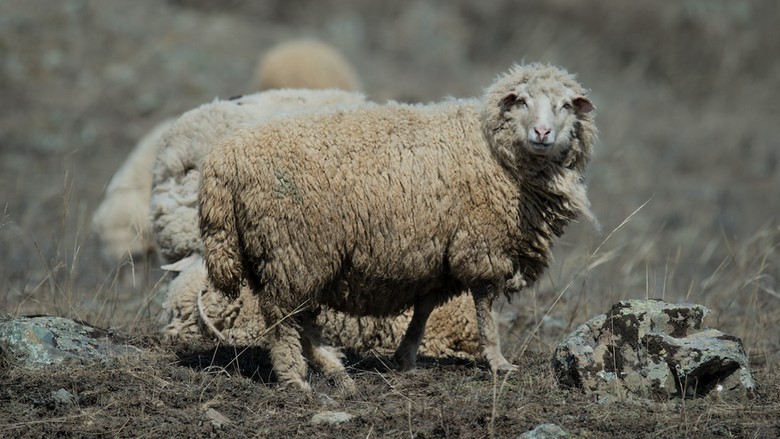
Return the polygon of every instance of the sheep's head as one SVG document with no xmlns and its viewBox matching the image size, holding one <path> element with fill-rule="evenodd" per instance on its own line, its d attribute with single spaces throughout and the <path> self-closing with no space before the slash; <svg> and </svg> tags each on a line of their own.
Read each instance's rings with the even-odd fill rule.
<svg viewBox="0 0 780 439">
<path fill-rule="evenodd" d="M 517 127 L 515 131 L 516 144 L 533 154 L 559 156 L 571 143 L 578 114 L 590 112 L 592 108 L 591 102 L 585 96 L 573 96 L 569 89 L 561 93 L 551 93 L 541 90 L 533 84 L 521 84 L 514 90 L 507 93 L 498 104 L 504 117 L 509 119 L 511 124 Z"/>
<path fill-rule="evenodd" d="M 511 166 L 529 162 L 529 157 L 533 157 L 532 162 L 545 161 L 581 171 L 588 160 L 596 135 L 592 112 L 594 106 L 586 95 L 586 91 L 574 80 L 573 76 L 556 67 L 537 64 L 514 66 L 509 72 L 498 78 L 487 91 L 483 105 L 483 127 L 486 136 L 501 159 Z"/>
</svg>

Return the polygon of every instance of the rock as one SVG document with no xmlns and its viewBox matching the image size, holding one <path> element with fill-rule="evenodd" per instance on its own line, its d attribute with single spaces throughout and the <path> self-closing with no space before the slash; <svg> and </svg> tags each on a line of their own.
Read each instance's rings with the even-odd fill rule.
<svg viewBox="0 0 780 439">
<path fill-rule="evenodd" d="M 229 425 L 232 421 L 228 418 L 213 408 L 210 408 L 203 413 L 203 417 L 206 421 L 210 422 L 213 427 L 217 429 L 220 429 L 227 425 Z"/>
<path fill-rule="evenodd" d="M 549 423 L 541 424 L 533 429 L 520 435 L 518 439 L 551 439 L 568 438 L 572 437 L 563 429 L 555 424 Z"/>
<path fill-rule="evenodd" d="M 331 406 L 337 406 L 338 404 L 335 400 L 328 395 L 323 393 L 318 393 L 317 397 L 321 404 Z"/>
<path fill-rule="evenodd" d="M 340 424 L 351 420 L 354 416 L 350 414 L 345 412 L 333 411 L 324 411 L 313 415 L 313 416 L 310 422 L 315 425 L 320 424 Z"/>
<path fill-rule="evenodd" d="M 57 405 L 67 405 L 73 402 L 75 398 L 73 394 L 66 390 L 61 388 L 56 391 L 51 391 L 52 398 Z"/>
<path fill-rule="evenodd" d="M 609 312 L 594 318 L 579 327 L 556 348 L 553 359 L 553 369 L 559 384 L 603 396 L 655 398 L 691 398 L 711 395 L 727 399 L 735 399 L 754 396 L 755 387 L 741 340 L 737 337 L 704 327 L 704 318 L 710 311 L 701 305 L 673 304 L 658 300 L 629 300 L 613 305 Z"/>
<path fill-rule="evenodd" d="M 94 362 L 107 362 L 111 359 L 121 355 L 138 353 L 140 351 L 134 347 L 118 344 L 111 340 L 107 332 L 66 318 L 59 317 L 39 316 L 40 317 L 0 318 L 0 353 L 8 363 L 31 369 L 39 368 L 54 364 L 88 364 Z"/>
</svg>

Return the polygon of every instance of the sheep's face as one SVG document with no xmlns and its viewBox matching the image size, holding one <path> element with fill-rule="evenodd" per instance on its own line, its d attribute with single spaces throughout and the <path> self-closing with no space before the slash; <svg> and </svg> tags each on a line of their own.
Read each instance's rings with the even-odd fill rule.
<svg viewBox="0 0 780 439">
<path fill-rule="evenodd" d="M 543 156 L 560 157 L 570 147 L 576 126 L 578 116 L 591 111 L 593 107 L 591 102 L 585 97 L 567 89 L 561 90 L 547 90 L 536 84 L 523 83 L 504 95 L 498 104 L 500 110 L 513 132 L 513 143 L 516 149 L 522 148 L 531 154 Z"/>
</svg>

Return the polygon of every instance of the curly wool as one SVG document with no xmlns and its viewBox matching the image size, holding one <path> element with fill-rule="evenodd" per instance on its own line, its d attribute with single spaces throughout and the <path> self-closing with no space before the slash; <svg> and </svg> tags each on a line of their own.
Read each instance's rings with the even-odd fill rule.
<svg viewBox="0 0 780 439">
<path fill-rule="evenodd" d="M 197 186 L 199 182 L 201 161 L 219 139 L 242 124 L 261 124 L 273 119 L 313 111 L 336 111 L 345 107 L 365 103 L 362 95 L 337 91 L 316 91 L 283 90 L 260 93 L 229 101 L 216 101 L 184 114 L 167 135 L 155 166 L 155 183 L 152 203 L 153 221 L 161 252 L 171 261 L 189 254 L 196 255 L 197 264 L 189 260 L 189 266 L 172 269 L 180 273 L 170 282 L 161 320 L 165 326 L 163 332 L 167 337 L 185 340 L 199 339 L 218 332 L 230 344 L 250 344 L 256 341 L 267 327 L 249 288 L 242 288 L 238 301 L 229 302 L 208 286 L 205 268 L 197 255 L 202 251 L 197 221 Z M 340 345 L 361 351 L 373 349 L 391 349 L 401 339 L 410 319 L 410 310 L 396 318 L 378 319 L 369 318 L 355 319 L 327 309 L 317 317 L 325 329 L 325 336 Z M 423 344 L 423 353 L 432 356 L 456 356 L 470 359 L 477 351 L 473 304 L 464 296 L 446 304 L 432 316 L 428 335 Z M 198 309 L 197 297 L 202 290 L 201 305 L 206 315 L 202 316 Z"/>
<path fill-rule="evenodd" d="M 429 309 L 468 288 L 475 297 L 483 353 L 494 370 L 511 367 L 500 352 L 490 308 L 497 291 L 507 293 L 534 283 L 551 261 L 551 242 L 579 212 L 591 216 L 582 174 L 595 138 L 590 102 L 572 76 L 557 67 L 536 64 L 514 67 L 487 89 L 483 99 L 454 100 L 428 105 L 387 104 L 328 114 L 279 120 L 230 137 L 204 161 L 200 193 L 200 225 L 210 283 L 229 297 L 237 297 L 241 283 L 247 281 L 259 298 L 265 320 L 277 322 L 271 346 L 272 361 L 281 381 L 307 389 L 302 350 L 319 355 L 313 362 L 330 373 L 344 373 L 337 361 L 318 352 L 316 331 L 302 317 L 284 318 L 301 305 L 325 306 L 354 315 L 386 316 L 398 314 L 412 305 L 421 310 L 419 321 L 412 323 L 396 354 L 404 367 L 412 367 Z M 543 143 L 530 137 L 541 129 L 527 109 L 535 98 L 550 108 L 544 116 L 558 123 L 555 142 Z"/>
<path fill-rule="evenodd" d="M 504 117 L 491 103 L 519 66 L 487 91 L 484 105 L 476 100 L 454 100 L 432 105 L 407 105 L 394 103 L 323 115 L 281 119 L 229 138 L 204 162 L 204 175 L 200 188 L 202 233 L 206 244 L 206 260 L 211 281 L 224 293 L 235 292 L 242 280 L 255 278 L 271 302 L 294 307 L 306 298 L 360 315 L 384 315 L 397 312 L 414 302 L 415 289 L 402 287 L 437 281 L 437 277 L 446 272 L 463 286 L 485 279 L 501 281 L 512 278 L 518 268 L 517 257 L 529 257 L 522 269 L 529 284 L 534 282 L 549 261 L 551 240 L 576 213 L 589 210 L 580 171 L 587 162 L 596 130 L 584 115 L 577 125 L 578 135 L 564 154 L 551 160 L 522 153 L 503 125 Z M 338 287 L 340 281 L 359 286 L 348 299 Z"/>
<path fill-rule="evenodd" d="M 205 156 L 225 137 L 239 130 L 273 120 L 292 116 L 352 107 L 366 103 L 362 94 L 337 90 L 298 90 L 286 89 L 262 92 L 227 100 L 216 100 L 184 113 L 165 133 L 154 164 L 150 214 L 153 233 L 161 254 L 167 261 L 175 261 L 193 253 L 202 253 L 202 246 L 198 224 L 198 203 L 197 194 L 200 181 L 200 166 Z"/>
</svg>

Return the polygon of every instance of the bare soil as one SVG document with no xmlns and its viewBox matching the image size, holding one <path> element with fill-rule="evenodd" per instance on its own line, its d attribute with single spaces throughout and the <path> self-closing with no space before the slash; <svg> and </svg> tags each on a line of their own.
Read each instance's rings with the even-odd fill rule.
<svg viewBox="0 0 780 439">
<path fill-rule="evenodd" d="M 0 3 L 0 312 L 13 315 L 46 314 L 77 318 L 118 331 L 145 354 L 106 365 L 30 371 L 14 367 L 11 358 L 0 364 L 0 436 L 29 437 L 514 437 L 547 421 L 584 437 L 779 437 L 780 433 L 780 150 L 777 122 L 780 118 L 780 4 L 772 0 L 553 1 L 298 1 L 200 1 L 5 0 Z M 474 96 L 514 62 L 542 61 L 567 67 L 592 91 L 602 138 L 589 172 L 590 196 L 605 230 L 600 236 L 587 223 L 573 224 L 556 245 L 556 259 L 541 283 L 500 306 L 504 348 L 521 372 L 495 379 L 481 364 L 425 358 L 418 370 L 402 374 L 383 367 L 383 357 L 348 355 L 359 393 L 345 397 L 316 373 L 311 376 L 315 391 L 310 395 L 277 388 L 265 350 L 253 348 L 168 345 L 159 340 L 157 318 L 165 281 L 155 261 L 136 261 L 117 268 L 102 261 L 89 222 L 108 180 L 141 136 L 155 124 L 212 99 L 246 93 L 257 57 L 274 43 L 301 36 L 316 36 L 341 48 L 360 73 L 370 99 L 426 102 L 449 96 Z M 549 366 L 552 349 L 565 334 L 619 300 L 648 297 L 699 303 L 711 308 L 710 325 L 743 339 L 758 385 L 758 398 L 743 401 L 691 400 L 639 404 L 625 400 L 605 404 L 555 386 Z M 312 415 L 327 410 L 348 412 L 356 417 L 340 425 L 311 425 Z M 75 396 L 71 403 L 57 402 L 51 393 L 63 388 Z M 209 408 L 230 419 L 218 428 L 208 419 Z"/>
</svg>

